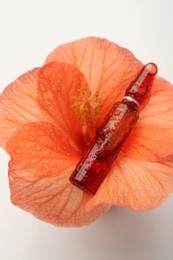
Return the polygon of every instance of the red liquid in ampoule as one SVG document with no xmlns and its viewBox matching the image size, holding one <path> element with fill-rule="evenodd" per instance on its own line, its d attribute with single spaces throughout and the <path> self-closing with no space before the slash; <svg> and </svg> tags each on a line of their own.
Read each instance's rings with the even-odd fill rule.
<svg viewBox="0 0 173 260">
<path fill-rule="evenodd" d="M 131 130 L 138 118 L 138 112 L 126 104 L 124 103 L 116 103 L 112 109 L 109 116 L 102 125 L 97 131 L 96 136 L 85 155 L 78 164 L 75 169 L 70 178 L 70 181 L 77 186 L 86 190 L 91 193 L 95 193 L 99 187 L 106 176 L 108 171 L 118 154 L 122 144 L 123 144 L 131 131 Z"/>
<path fill-rule="evenodd" d="M 118 155 L 123 144 L 126 140 L 135 124 L 138 118 L 138 106 L 145 101 L 148 96 L 149 90 L 157 72 L 157 67 L 154 63 L 150 63 L 145 65 L 136 78 L 130 85 L 127 89 L 123 101 L 115 104 L 98 130 L 97 129 L 96 135 L 93 141 L 89 146 L 87 151 L 75 168 L 70 178 L 71 183 L 83 190 L 85 190 L 93 194 L 97 191 L 106 176 L 107 175 L 112 164 Z"/>
</svg>

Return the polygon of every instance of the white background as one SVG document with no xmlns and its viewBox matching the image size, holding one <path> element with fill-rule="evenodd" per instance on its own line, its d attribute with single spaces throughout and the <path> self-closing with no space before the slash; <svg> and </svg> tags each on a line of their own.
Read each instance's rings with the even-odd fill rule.
<svg viewBox="0 0 173 260">
<path fill-rule="evenodd" d="M 151 61 L 156 62 L 159 68 L 159 75 L 164 77 L 173 83 L 173 0 L 167 0 L 128 0 L 102 0 L 63 0 L 59 1 L 17 0 L 0 0 L 0 87 L 1 92 L 7 84 L 14 80 L 21 74 L 34 67 L 42 65 L 47 55 L 57 46 L 64 43 L 91 35 L 107 38 L 129 49 L 144 63 Z M 125 208 L 114 207 L 105 215 L 91 225 L 79 229 L 71 228 L 58 228 L 42 222 L 25 212 L 12 205 L 9 198 L 9 193 L 7 173 L 8 156 L 1 149 L 0 158 L 0 260 L 7 260 L 74 260 L 89 260 L 156 260 L 173 260 L 173 194 L 165 204 L 156 209 L 145 212 L 135 212 Z"/>
</svg>

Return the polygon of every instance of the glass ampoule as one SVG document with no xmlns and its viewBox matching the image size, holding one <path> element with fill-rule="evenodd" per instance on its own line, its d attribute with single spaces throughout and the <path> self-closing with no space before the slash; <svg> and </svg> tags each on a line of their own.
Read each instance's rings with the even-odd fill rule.
<svg viewBox="0 0 173 260">
<path fill-rule="evenodd" d="M 101 126 L 97 129 L 95 137 L 89 146 L 86 152 L 77 165 L 70 177 L 70 182 L 79 188 L 93 194 L 95 194 L 98 189 L 108 173 L 112 164 L 118 155 L 124 143 L 128 137 L 130 133 L 138 119 L 139 115 L 139 107 L 147 101 L 150 92 L 150 88 L 154 80 L 157 73 L 157 66 L 153 63 L 149 63 L 144 66 L 135 79 L 126 90 L 125 95 L 122 101 L 115 103 L 110 111 L 107 115 L 104 121 Z"/>
</svg>

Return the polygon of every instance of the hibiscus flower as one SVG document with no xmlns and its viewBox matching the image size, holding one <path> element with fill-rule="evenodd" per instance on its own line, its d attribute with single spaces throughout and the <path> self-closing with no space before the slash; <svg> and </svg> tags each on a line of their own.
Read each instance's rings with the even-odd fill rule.
<svg viewBox="0 0 173 260">
<path fill-rule="evenodd" d="M 130 51 L 106 40 L 92 37 L 66 44 L 55 49 L 47 58 L 44 66 L 28 71 L 8 86 L 0 96 L 0 144 L 11 157 L 9 164 L 9 180 L 12 202 L 21 208 L 32 213 L 36 217 L 57 226 L 80 226 L 88 224 L 95 220 L 104 213 L 113 205 L 129 207 L 136 210 L 144 210 L 153 208 L 163 203 L 168 196 L 173 190 L 173 143 L 172 139 L 173 133 L 173 86 L 165 80 L 157 77 L 153 85 L 150 101 L 140 113 L 140 117 L 137 123 L 104 181 L 95 195 L 90 195 L 71 184 L 69 178 L 75 167 L 87 148 L 88 144 L 92 139 L 95 131 L 99 126 L 114 103 L 122 99 L 126 89 L 141 69 L 143 65 Z"/>
</svg>

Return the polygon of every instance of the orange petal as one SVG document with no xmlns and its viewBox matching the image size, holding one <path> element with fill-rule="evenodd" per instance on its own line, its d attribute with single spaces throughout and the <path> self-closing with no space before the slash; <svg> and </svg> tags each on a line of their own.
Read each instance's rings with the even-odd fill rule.
<svg viewBox="0 0 173 260">
<path fill-rule="evenodd" d="M 92 200 L 89 201 L 86 207 L 89 211 L 90 210 L 101 203 L 105 203 L 117 205 L 122 206 L 127 206 L 133 209 L 138 210 L 145 210 L 153 208 L 163 203 L 168 196 L 173 190 L 173 162 L 163 164 L 156 162 L 149 162 L 134 160 L 128 158 L 120 155 L 114 164 L 112 170 Z"/>
<path fill-rule="evenodd" d="M 64 135 L 66 134 L 69 142 L 70 142 L 79 150 L 84 146 L 85 146 L 82 134 L 82 128 L 79 121 L 76 116 L 75 116 L 71 106 L 71 97 L 79 95 L 78 94 L 79 89 L 83 87 L 88 88 L 86 80 L 80 71 L 72 65 L 68 64 L 53 62 L 39 69 L 35 69 L 24 74 L 13 83 L 7 87 L 0 97 L 0 108 L 1 112 L 0 121 L 0 128 L 1 132 L 0 139 L 1 146 L 5 147 L 6 142 L 13 134 L 20 125 L 29 122 L 33 122 L 40 121 L 49 122 L 54 124 L 63 131 Z"/>
<path fill-rule="evenodd" d="M 100 113 L 100 120 L 97 125 L 98 126 L 110 109 L 115 102 L 121 100 L 124 94 L 125 90 L 129 84 L 134 78 L 141 68 L 142 66 L 141 62 L 139 62 L 129 50 L 120 47 L 116 44 L 104 39 L 92 37 L 87 38 L 63 45 L 55 49 L 47 58 L 46 63 L 53 61 L 60 61 L 72 64 L 78 68 L 82 72 L 86 79 L 92 92 L 99 91 L 99 94 L 102 100 L 103 107 Z"/>
<path fill-rule="evenodd" d="M 172 169 L 172 163 L 173 155 L 171 146 L 172 126 L 172 107 L 171 103 L 172 95 L 171 85 L 159 79 L 155 82 L 151 99 L 147 106 L 140 114 L 140 119 L 118 158 L 114 164 L 112 170 L 95 196 L 91 197 L 70 184 L 68 178 L 79 159 L 81 150 L 83 146 L 82 129 L 70 106 L 70 97 L 78 95 L 78 90 L 84 86 L 91 89 L 93 96 L 97 89 L 102 100 L 103 105 L 97 125 L 98 126 L 108 112 L 114 102 L 120 100 L 124 94 L 126 88 L 141 68 L 142 64 L 128 50 L 121 48 L 117 45 L 106 40 L 95 38 L 88 38 L 59 47 L 48 57 L 46 65 L 40 69 L 36 69 L 23 75 L 15 82 L 9 85 L 0 98 L 0 129 L 1 133 L 0 142 L 12 156 L 9 166 L 9 172 L 12 201 L 22 208 L 31 212 L 40 219 L 56 225 L 73 226 L 78 226 L 90 223 L 109 208 L 105 204 L 125 205 L 135 209 L 147 209 L 155 207 L 165 200 L 169 193 L 173 190 Z M 158 147 L 158 139 L 160 144 Z"/>
<path fill-rule="evenodd" d="M 106 211 L 107 211 L 109 207 L 101 205 L 96 206 L 95 208 L 86 213 L 85 206 L 90 198 L 90 196 L 84 193 L 69 183 L 69 176 L 79 159 L 79 155 L 66 141 L 63 134 L 54 126 L 48 123 L 36 122 L 38 123 L 23 124 L 7 144 L 7 150 L 12 158 L 9 164 L 9 175 L 11 194 L 11 199 L 14 204 L 30 212 L 38 218 L 45 221 L 58 226 L 78 226 L 85 225 L 93 221 Z"/>
<path fill-rule="evenodd" d="M 93 38 L 89 38 L 70 43 L 59 47 L 49 55 L 46 61 L 47 62 L 54 60 L 70 63 L 78 67 L 85 76 L 92 91 L 98 90 L 103 102 L 103 108 L 100 112 L 100 120 L 97 125 L 98 126 L 105 116 L 114 102 L 121 99 L 125 91 L 129 84 L 134 78 L 142 65 L 128 50 L 121 48 L 117 45 L 103 39 Z M 173 97 L 173 92 L 170 84 L 163 80 L 157 79 L 154 85 L 150 101 L 140 114 L 140 118 L 135 128 L 131 134 L 121 153 L 134 160 L 134 169 L 135 167 L 135 160 L 154 161 L 158 163 L 164 163 L 168 160 L 170 161 L 173 157 L 173 146 L 171 140 L 173 125 L 172 121 L 173 107 L 172 103 Z M 106 194 L 113 193 L 115 188 L 111 183 L 113 179 L 109 177 L 104 181 L 108 183 L 106 191 L 102 194 L 103 188 L 99 190 L 100 200 L 98 199 L 98 195 L 96 195 L 97 204 L 111 202 Z M 172 191 L 166 187 L 168 190 L 164 191 L 165 196 L 162 196 L 162 190 L 160 190 L 160 197 L 165 197 Z M 128 205 L 134 208 L 134 207 L 125 201 L 119 204 L 116 200 L 112 200 L 114 204 Z M 154 164 L 149 164 L 147 168 L 149 172 L 154 170 L 155 166 Z M 140 165 L 141 168 L 147 175 L 147 171 L 145 165 Z M 128 169 L 126 166 L 123 170 L 124 174 L 128 176 Z M 158 178 L 161 178 L 163 171 L 158 169 Z M 143 204 L 140 208 L 150 208 L 143 203 Z M 159 205 L 162 200 L 157 200 L 155 205 Z M 130 165 L 133 169 L 133 160 Z M 116 167 L 116 161 L 115 163 L 112 172 Z M 136 175 L 131 181 L 135 181 Z M 134 184 L 134 189 L 136 189 L 135 182 Z M 168 168 L 164 168 L 166 173 L 167 169 Z M 121 200 L 121 195 L 119 199 Z"/>
<path fill-rule="evenodd" d="M 54 119 L 55 123 L 63 132 L 63 134 L 67 136 L 69 142 L 74 144 L 76 146 L 80 147 L 85 145 L 82 134 L 82 127 L 72 108 L 72 97 L 79 95 L 79 90 L 83 88 L 89 89 L 88 85 L 83 75 L 77 68 L 70 64 L 66 64 L 61 62 L 51 62 L 41 68 L 39 72 L 38 87 L 38 100 L 39 104 L 43 111 L 45 111 Z"/>
<path fill-rule="evenodd" d="M 12 136 L 19 126 L 25 123 L 31 122 L 42 121 L 52 122 L 51 118 L 43 111 L 40 108 L 37 101 L 37 78 L 39 69 L 35 69 L 24 74 L 6 88 L 0 96 L 0 145 L 4 148 L 7 141 Z"/>
<path fill-rule="evenodd" d="M 173 159 L 173 143 L 172 139 L 173 133 L 173 85 L 172 85 L 163 79 L 157 78 L 154 84 L 153 83 L 151 98 L 149 102 L 144 109 L 140 112 L 140 116 L 137 124 L 131 134 L 122 150 L 126 156 L 132 159 L 137 160 L 152 161 L 163 162 L 167 161 L 168 157 Z"/>
<path fill-rule="evenodd" d="M 148 104 L 140 114 L 140 118 L 137 124 L 133 130 L 126 143 L 122 149 L 121 154 L 115 162 L 110 173 L 99 190 L 94 198 L 87 204 L 87 209 L 90 209 L 100 203 L 108 203 L 116 205 L 127 206 L 133 209 L 139 209 L 143 210 L 152 208 L 158 206 L 165 201 L 165 200 L 173 190 L 173 143 L 172 139 L 173 133 L 173 123 L 172 119 L 173 115 L 173 85 L 158 77 L 153 86 L 151 98 Z"/>
</svg>

